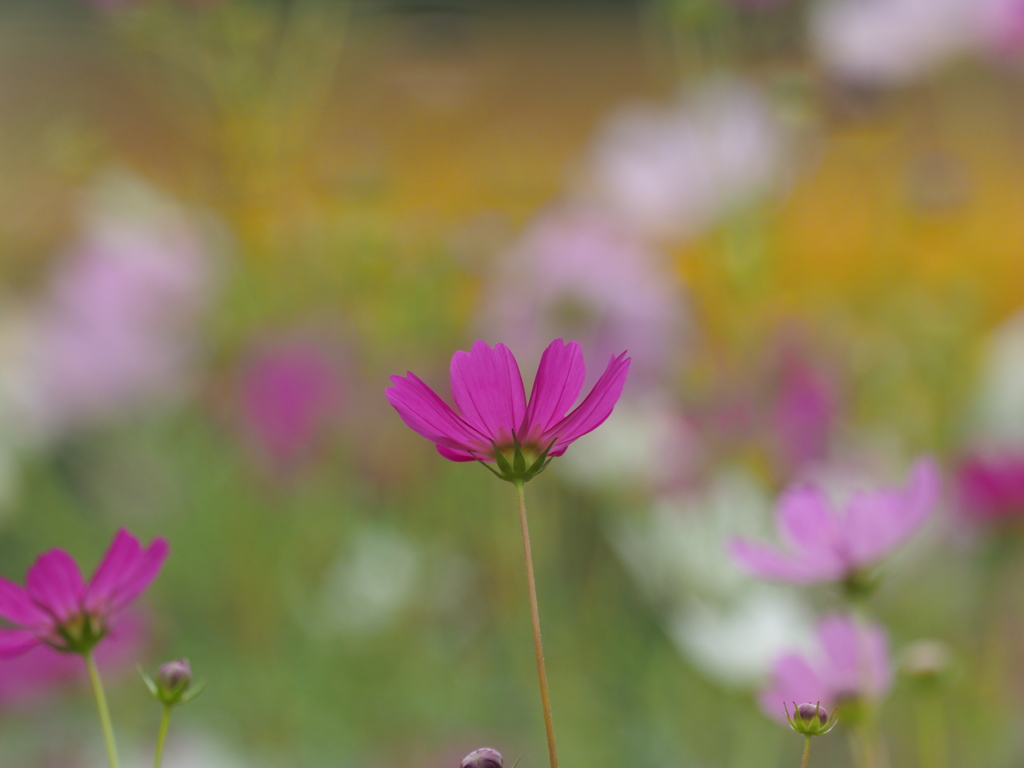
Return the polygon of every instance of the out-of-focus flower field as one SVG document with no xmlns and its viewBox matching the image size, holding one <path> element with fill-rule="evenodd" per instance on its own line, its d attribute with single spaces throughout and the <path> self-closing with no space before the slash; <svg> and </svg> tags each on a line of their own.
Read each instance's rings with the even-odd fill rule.
<svg viewBox="0 0 1024 768">
<path fill-rule="evenodd" d="M 629 379 L 612 415 L 527 486 L 555 729 L 563 765 L 779 768 L 798 765 L 804 740 L 787 726 L 781 702 L 838 705 L 838 727 L 814 740 L 810 766 L 1010 768 L 1024 764 L 1024 2 L 1020 0 L 440 0 L 1 0 L 0 5 L 0 577 L 20 585 L 39 553 L 61 547 L 90 575 L 119 528 L 171 548 L 153 583 L 97 649 L 125 768 L 150 765 L 161 710 L 137 673 L 185 656 L 206 690 L 174 714 L 163 763 L 169 768 L 313 766 L 448 768 L 481 745 L 529 768 L 546 763 L 514 491 L 475 463 L 449 462 L 404 424 L 383 394 L 392 376 L 412 371 L 450 403 L 449 360 L 479 339 L 514 351 L 528 387 L 551 339 L 579 341 L 590 389 L 612 356 L 629 350 Z M 6 768 L 99 768 L 106 757 L 81 659 L 42 647 L 0 661 L 0 760 Z M 14 620 L 2 588 L 0 616 Z"/>
</svg>

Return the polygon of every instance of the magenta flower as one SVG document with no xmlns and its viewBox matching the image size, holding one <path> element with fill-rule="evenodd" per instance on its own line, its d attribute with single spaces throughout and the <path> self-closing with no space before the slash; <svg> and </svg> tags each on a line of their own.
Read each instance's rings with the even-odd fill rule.
<svg viewBox="0 0 1024 768">
<path fill-rule="evenodd" d="M 818 647 L 810 656 L 793 652 L 782 655 L 774 663 L 769 683 L 758 699 L 764 712 L 774 719 L 785 722 L 785 706 L 819 702 L 823 708 L 831 712 L 836 705 L 858 699 L 881 700 L 892 686 L 893 675 L 886 636 L 882 628 L 874 624 L 860 625 L 852 618 L 841 615 L 832 615 L 822 620 L 817 627 Z"/>
<path fill-rule="evenodd" d="M 624 353 L 612 358 L 602 376 L 577 408 L 568 413 L 580 395 L 585 377 L 584 361 L 578 343 L 555 339 L 543 353 L 528 403 L 517 362 L 507 347 L 499 343 L 493 349 L 483 341 L 477 341 L 469 352 L 457 351 L 451 361 L 451 383 L 454 400 L 462 415 L 454 411 L 421 380 L 409 371 L 406 376 L 391 376 L 393 386 L 386 390 L 387 399 L 411 429 L 435 443 L 440 454 L 452 461 L 496 462 L 497 475 L 512 482 L 525 482 L 543 470 L 550 458 L 562 455 L 571 443 L 600 426 L 611 413 L 622 392 L 631 360 Z"/>
<path fill-rule="evenodd" d="M 0 577 L 0 616 L 16 626 L 0 628 L 0 657 L 18 655 L 42 644 L 63 652 L 87 653 L 111 631 L 119 615 L 156 577 L 169 550 L 165 539 L 155 539 L 147 549 L 143 549 L 136 538 L 123 529 L 116 534 L 110 547 L 88 584 L 84 583 L 77 565 L 67 552 L 57 549 L 42 554 L 28 571 L 24 588 Z"/>
<path fill-rule="evenodd" d="M 967 459 L 957 468 L 955 480 L 960 512 L 964 518 L 979 523 L 1010 522 L 1024 518 L 1024 455 L 1008 454 L 994 457 L 976 456 Z"/>
<path fill-rule="evenodd" d="M 0 658 L 0 707 L 22 707 L 31 702 L 41 700 L 72 684 L 88 683 L 86 668 L 79 659 L 67 653 L 61 653 L 47 645 L 38 645 L 15 657 Z M 130 609 L 121 616 L 116 626 L 95 650 L 96 665 L 105 676 L 134 671 L 135 661 L 147 635 L 147 623 L 143 616 Z"/>
<path fill-rule="evenodd" d="M 859 492 L 850 498 L 841 514 L 835 511 L 823 490 L 811 485 L 801 485 L 787 491 L 779 501 L 776 522 L 780 537 L 786 546 L 783 551 L 767 545 L 741 540 L 732 542 L 731 554 L 741 567 L 758 577 L 800 583 L 828 580 L 841 581 L 850 579 L 907 540 L 926 520 L 937 500 L 940 482 L 938 471 L 933 461 L 921 458 L 913 466 L 907 486 L 902 489 L 881 489 Z"/>
<path fill-rule="evenodd" d="M 295 341 L 276 345 L 261 351 L 245 366 L 240 387 L 241 408 L 247 430 L 257 451 L 270 467 L 287 476 L 298 468 L 311 452 L 324 426 L 337 416 L 341 406 L 341 385 L 340 378 L 328 354 L 314 344 Z"/>
</svg>

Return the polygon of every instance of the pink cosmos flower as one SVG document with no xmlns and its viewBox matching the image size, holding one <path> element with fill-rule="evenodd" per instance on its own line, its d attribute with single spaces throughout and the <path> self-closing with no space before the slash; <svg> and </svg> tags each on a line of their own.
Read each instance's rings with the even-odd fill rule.
<svg viewBox="0 0 1024 768">
<path fill-rule="evenodd" d="M 964 518 L 981 523 L 1008 522 L 1024 518 L 1024 455 L 1010 454 L 991 458 L 979 456 L 969 457 L 957 468 L 955 480 L 960 510 Z"/>
<path fill-rule="evenodd" d="M 771 420 L 780 456 L 786 468 L 793 472 L 823 458 L 827 453 L 831 436 L 837 421 L 838 412 L 836 392 L 827 377 L 797 350 L 785 350 L 782 362 L 783 367 L 779 389 L 771 409 Z"/>
<path fill-rule="evenodd" d="M 86 666 L 71 654 L 60 652 L 46 645 L 38 645 L 15 657 L 0 659 L 0 707 L 23 707 L 28 703 L 44 699 L 58 690 L 71 684 L 87 683 Z M 96 665 L 106 678 L 113 674 L 122 674 L 133 669 L 147 632 L 146 619 L 137 612 L 128 610 L 95 651 Z"/>
<path fill-rule="evenodd" d="M 811 485 L 800 485 L 787 491 L 779 501 L 776 522 L 780 537 L 785 545 L 784 551 L 763 544 L 739 540 L 732 542 L 731 553 L 738 564 L 753 575 L 769 579 L 801 583 L 829 580 L 839 581 L 848 579 L 906 541 L 926 520 L 937 500 L 940 482 L 937 468 L 931 459 L 919 459 L 913 466 L 907 486 L 902 489 L 880 489 L 860 492 L 851 497 L 840 514 L 835 511 L 823 490 Z"/>
<path fill-rule="evenodd" d="M 817 628 L 818 649 L 811 656 L 793 652 L 782 655 L 774 663 L 769 683 L 758 699 L 764 712 L 774 719 L 785 722 L 785 706 L 819 702 L 829 712 L 838 704 L 855 699 L 881 700 L 892 686 L 893 675 L 886 636 L 882 628 L 873 624 L 860 626 L 852 617 L 833 615 L 822 619 Z"/>
<path fill-rule="evenodd" d="M 18 655 L 42 644 L 63 652 L 87 653 L 111 631 L 119 615 L 156 577 L 168 552 L 167 540 L 157 538 L 144 550 L 137 539 L 123 529 L 118 531 L 109 549 L 88 583 L 84 583 L 77 565 L 67 552 L 56 548 L 41 555 L 28 571 L 24 588 L 0 577 L 0 616 L 16 626 L 0 628 L 0 657 Z"/>
<path fill-rule="evenodd" d="M 452 461 L 496 462 L 503 480 L 526 481 L 541 472 L 549 458 L 562 455 L 571 443 L 600 426 L 611 413 L 622 392 L 631 360 L 624 353 L 612 358 L 596 385 L 575 410 L 568 412 L 578 398 L 586 375 L 583 357 L 578 344 L 555 339 L 543 353 L 528 403 L 517 362 L 507 347 L 499 343 L 493 348 L 478 340 L 469 352 L 457 351 L 451 361 L 451 383 L 454 400 L 462 415 L 458 414 L 413 373 L 390 377 L 394 385 L 386 390 L 387 399 L 411 429 L 435 443 L 440 454 Z"/>
<path fill-rule="evenodd" d="M 308 455 L 324 423 L 337 415 L 341 404 L 341 382 L 329 355 L 315 344 L 298 341 L 287 341 L 258 352 L 244 368 L 241 383 L 241 408 L 247 429 L 260 456 L 274 469 L 286 474 L 296 469 Z"/>
</svg>

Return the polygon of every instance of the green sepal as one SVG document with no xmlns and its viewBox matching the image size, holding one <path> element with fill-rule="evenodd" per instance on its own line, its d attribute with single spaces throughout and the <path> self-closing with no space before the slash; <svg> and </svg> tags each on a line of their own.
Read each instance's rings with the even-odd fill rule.
<svg viewBox="0 0 1024 768">
<path fill-rule="evenodd" d="M 515 477 L 520 478 L 524 477 L 526 474 L 526 461 L 514 431 L 513 434 L 513 445 L 514 449 L 513 464 L 514 473 Z"/>
<path fill-rule="evenodd" d="M 503 477 L 504 480 L 514 476 L 513 467 L 503 455 L 496 444 L 492 440 L 492 444 L 494 452 L 495 461 L 500 472 L 499 476 Z"/>
<path fill-rule="evenodd" d="M 534 477 L 544 471 L 550 462 L 548 455 L 558 438 L 554 438 L 547 446 L 544 450 L 531 466 L 528 472 L 528 477 L 530 478 Z"/>
<path fill-rule="evenodd" d="M 145 684 L 153 696 L 164 705 L 169 707 L 189 702 L 197 696 L 205 689 L 206 683 L 205 678 L 193 684 L 191 680 L 182 680 L 178 685 L 171 688 L 165 688 L 151 678 L 140 665 L 137 669 Z"/>
</svg>

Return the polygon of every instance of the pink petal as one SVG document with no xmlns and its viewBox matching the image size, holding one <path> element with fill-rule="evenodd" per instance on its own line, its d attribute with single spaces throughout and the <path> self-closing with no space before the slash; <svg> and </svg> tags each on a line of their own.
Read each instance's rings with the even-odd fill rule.
<svg viewBox="0 0 1024 768">
<path fill-rule="evenodd" d="M 922 459 L 914 463 L 907 488 L 899 490 L 885 489 L 857 494 L 849 502 L 844 523 L 847 545 L 851 555 L 857 565 L 868 564 L 888 553 L 906 541 L 927 519 L 937 500 L 940 483 L 938 469 L 930 459 Z"/>
<path fill-rule="evenodd" d="M 142 550 L 137 540 L 122 529 L 118 533 L 108 552 L 90 584 L 85 602 L 90 609 L 108 613 L 114 613 L 133 601 L 155 578 L 168 554 L 169 549 L 166 540 L 159 538 L 154 540 L 147 549 Z"/>
<path fill-rule="evenodd" d="M 452 461 L 461 462 L 480 460 L 486 460 L 489 458 L 484 455 L 475 456 L 467 452 L 448 448 L 437 444 L 436 448 L 439 454 Z"/>
<path fill-rule="evenodd" d="M 41 607 L 51 613 L 56 620 L 62 621 L 82 611 L 82 599 L 85 587 L 77 565 L 68 553 L 58 548 L 47 552 L 40 556 L 29 570 L 26 579 L 26 590 L 29 597 Z"/>
<path fill-rule="evenodd" d="M 26 627 L 37 627 L 52 624 L 52 616 L 37 606 L 22 587 L 0 577 L 0 616 L 13 623 Z"/>
<path fill-rule="evenodd" d="M 733 540 L 729 547 L 730 555 L 737 564 L 749 573 L 760 578 L 798 583 L 809 583 L 817 581 L 841 579 L 846 573 L 846 565 L 830 553 L 817 553 L 813 557 L 805 556 L 801 559 L 784 555 L 767 545 L 743 540 Z"/>
<path fill-rule="evenodd" d="M 104 607 L 109 605 L 111 597 L 117 590 L 125 573 L 131 570 L 141 556 L 142 550 L 139 541 L 124 529 L 119 529 L 108 550 L 97 567 L 88 586 L 86 602 L 90 608 Z"/>
<path fill-rule="evenodd" d="M 9 658 L 19 655 L 42 643 L 33 632 L 26 630 L 0 628 L 0 658 Z"/>
<path fill-rule="evenodd" d="M 594 387 L 581 404 L 563 420 L 547 430 L 541 439 L 542 443 L 558 438 L 550 455 L 554 456 L 561 455 L 567 445 L 598 427 L 608 418 L 621 395 L 628 372 L 631 359 L 624 352 L 612 360 Z"/>
<path fill-rule="evenodd" d="M 776 522 L 781 538 L 795 550 L 820 555 L 837 553 L 837 530 L 836 519 L 831 511 L 828 499 L 819 488 L 812 486 L 798 486 L 786 492 L 778 503 Z"/>
<path fill-rule="evenodd" d="M 826 709 L 833 705 L 831 692 L 805 658 L 795 653 L 789 653 L 778 658 L 773 665 L 770 685 L 759 695 L 759 702 L 762 709 L 767 715 L 782 722 L 786 721 L 786 706 L 792 711 L 793 704 L 812 703 L 820 702 Z"/>
<path fill-rule="evenodd" d="M 827 671 L 829 683 L 834 693 L 855 692 L 874 698 L 882 697 L 892 685 L 892 673 L 886 636 L 881 628 L 873 624 L 860 626 L 855 619 L 842 615 L 833 615 L 821 620 L 818 630 L 821 646 L 824 651 L 823 669 Z"/>
<path fill-rule="evenodd" d="M 579 397 L 586 376 L 585 363 L 577 342 L 565 344 L 562 339 L 556 339 L 547 348 L 542 355 L 531 393 L 521 436 L 524 443 L 538 438 L 551 426 L 563 418 Z"/>
<path fill-rule="evenodd" d="M 451 382 L 453 397 L 457 406 L 468 423 L 497 443 L 510 441 L 513 432 L 520 427 L 526 412 L 525 390 L 520 372 L 514 357 L 505 345 L 499 343 L 492 350 L 484 341 L 477 341 L 469 352 L 457 351 L 451 360 Z"/>
<path fill-rule="evenodd" d="M 479 450 L 484 446 L 489 447 L 489 438 L 471 426 L 457 414 L 421 380 L 410 372 L 405 376 L 391 376 L 393 386 L 384 390 L 388 401 L 396 410 L 406 425 L 422 436 L 439 445 L 458 450 Z"/>
</svg>

